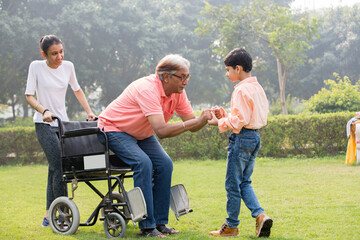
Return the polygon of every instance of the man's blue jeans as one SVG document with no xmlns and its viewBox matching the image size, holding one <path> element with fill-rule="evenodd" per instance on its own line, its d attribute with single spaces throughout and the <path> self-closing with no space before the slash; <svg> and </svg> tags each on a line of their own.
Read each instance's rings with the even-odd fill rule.
<svg viewBox="0 0 360 240">
<path fill-rule="evenodd" d="M 173 162 L 164 150 L 154 135 L 143 140 L 137 140 L 130 135 L 124 132 L 106 132 L 110 149 L 121 159 L 131 167 L 133 171 L 134 187 L 140 187 L 144 196 L 147 208 L 147 218 L 139 223 L 139 229 L 155 228 L 156 224 L 159 225 L 168 223 L 168 219 L 170 203 L 170 196 L 171 180 L 173 168 Z M 104 143 L 104 137 L 98 134 L 100 142 Z"/>
<path fill-rule="evenodd" d="M 251 212 L 252 217 L 255 217 L 264 212 L 259 203 L 256 195 L 251 185 L 251 176 L 254 170 L 255 160 L 260 147 L 260 136 L 258 131 L 249 129 L 242 128 L 239 134 L 232 133 L 229 137 L 227 168 L 225 184 L 225 188 L 227 193 L 227 210 L 228 216 L 225 220 L 229 227 L 234 228 L 238 226 L 240 222 L 238 218 L 240 212 L 241 200 L 242 199 Z"/>
</svg>

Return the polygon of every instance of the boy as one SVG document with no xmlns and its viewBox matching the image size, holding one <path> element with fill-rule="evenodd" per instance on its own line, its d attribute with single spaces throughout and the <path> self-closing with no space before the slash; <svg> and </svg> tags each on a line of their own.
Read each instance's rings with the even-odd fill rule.
<svg viewBox="0 0 360 240">
<path fill-rule="evenodd" d="M 234 88 L 231 100 L 231 113 L 227 114 L 223 108 L 215 107 L 212 114 L 216 116 L 209 120 L 208 123 L 219 127 L 220 132 L 224 132 L 228 130 L 232 131 L 229 138 L 226 179 L 225 182 L 225 187 L 227 194 L 227 205 L 226 203 L 228 217 L 220 230 L 210 232 L 210 235 L 217 236 L 239 236 L 238 230 L 241 199 L 242 199 L 251 212 L 252 217 L 256 218 L 256 237 L 269 237 L 272 224 L 272 220 L 265 214 L 264 210 L 260 205 L 251 184 L 251 176 L 253 172 L 256 157 L 260 147 L 260 136 L 258 130 L 266 125 L 269 108 L 267 99 L 264 90 L 257 81 L 256 77 L 251 77 L 252 63 L 252 58 L 244 49 L 236 48 L 227 55 L 224 61 L 225 67 L 227 72 L 226 75 L 232 82 L 240 81 Z"/>
</svg>

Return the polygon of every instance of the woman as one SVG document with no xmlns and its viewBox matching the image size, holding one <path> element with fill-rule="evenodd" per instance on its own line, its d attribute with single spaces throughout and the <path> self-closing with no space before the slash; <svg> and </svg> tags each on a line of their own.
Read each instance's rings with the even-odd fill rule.
<svg viewBox="0 0 360 240">
<path fill-rule="evenodd" d="M 173 166 L 172 161 L 160 144 L 154 134 L 161 138 L 173 137 L 189 130 L 193 132 L 201 129 L 212 116 L 209 110 L 203 111 L 200 117 L 196 118 L 193 113 L 192 108 L 184 90 L 190 80 L 189 69 L 190 65 L 189 61 L 179 55 L 172 54 L 164 57 L 158 64 L 156 68 L 156 73 L 137 80 L 130 84 L 119 97 L 114 100 L 99 116 L 98 127 L 106 133 L 109 143 L 109 148 L 121 159 L 130 166 L 134 172 L 133 177 L 135 187 L 140 187 L 144 195 L 147 208 L 147 218 L 139 223 L 140 234 L 144 236 L 164 238 L 166 234 L 178 233 L 173 228 L 167 227 L 170 201 L 170 191 Z M 183 122 L 170 124 L 167 123 L 175 112 L 179 115 Z M 104 144 L 104 137 L 99 134 L 99 140 Z"/>
<path fill-rule="evenodd" d="M 48 173 L 47 194 L 46 215 L 43 220 L 42 226 L 46 227 L 50 225 L 48 219 L 49 215 L 48 210 L 53 200 L 60 196 L 67 196 L 67 191 L 66 185 L 62 182 L 60 147 L 58 136 L 57 122 L 52 119 L 52 116 L 56 116 L 63 120 L 68 121 L 65 105 L 65 96 L 69 83 L 76 97 L 86 112 L 89 120 L 94 120 L 95 116 L 89 106 L 84 93 L 78 84 L 73 63 L 69 61 L 64 61 L 64 47 L 62 42 L 56 35 L 46 35 L 41 38 L 40 43 L 41 54 L 45 60 L 35 60 L 30 64 L 29 69 L 25 94 L 27 102 L 36 110 L 33 119 L 35 123 L 35 127 L 37 138 L 45 153 L 49 166 Z M 37 97 L 35 99 L 35 92 Z"/>
</svg>

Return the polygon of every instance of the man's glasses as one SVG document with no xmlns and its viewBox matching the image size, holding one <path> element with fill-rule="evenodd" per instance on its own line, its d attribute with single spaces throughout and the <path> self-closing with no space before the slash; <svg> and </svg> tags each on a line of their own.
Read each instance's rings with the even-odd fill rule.
<svg viewBox="0 0 360 240">
<path fill-rule="evenodd" d="M 184 84 L 185 82 L 190 80 L 191 76 L 190 74 L 186 75 L 181 75 L 181 76 L 174 74 L 170 74 L 170 77 L 174 76 L 180 78 Z"/>
</svg>

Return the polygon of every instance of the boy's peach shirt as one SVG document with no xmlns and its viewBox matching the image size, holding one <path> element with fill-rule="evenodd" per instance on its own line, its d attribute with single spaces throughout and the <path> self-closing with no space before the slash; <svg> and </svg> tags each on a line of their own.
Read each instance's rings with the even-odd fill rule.
<svg viewBox="0 0 360 240">
<path fill-rule="evenodd" d="M 223 118 L 219 119 L 218 123 L 219 131 L 224 132 L 231 129 L 234 133 L 239 133 L 243 127 L 250 129 L 259 129 L 263 127 L 267 124 L 267 117 L 269 110 L 269 106 L 267 98 L 265 93 L 262 87 L 258 82 L 256 77 L 250 77 L 241 81 L 234 87 L 235 89 L 232 94 L 231 103 L 231 113 L 226 116 L 226 113 Z"/>
<path fill-rule="evenodd" d="M 130 84 L 118 98 L 117 98 L 100 114 L 98 122 L 98 127 L 106 132 L 116 131 L 117 132 L 125 132 L 139 140 L 147 138 L 154 134 L 154 131 L 147 118 L 150 115 L 163 114 L 164 116 L 165 122 L 168 122 L 174 113 L 174 111 L 180 116 L 184 116 L 191 115 L 193 112 L 192 108 L 184 90 L 181 94 L 174 93 L 169 96 L 166 96 L 161 82 L 155 74 L 153 74 L 137 80 Z"/>
</svg>

